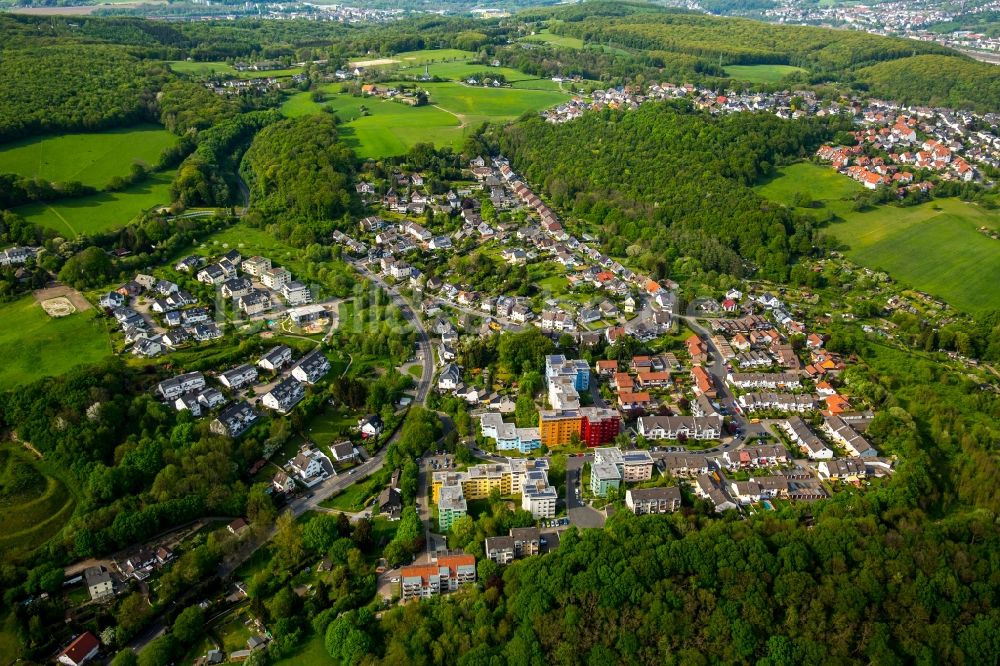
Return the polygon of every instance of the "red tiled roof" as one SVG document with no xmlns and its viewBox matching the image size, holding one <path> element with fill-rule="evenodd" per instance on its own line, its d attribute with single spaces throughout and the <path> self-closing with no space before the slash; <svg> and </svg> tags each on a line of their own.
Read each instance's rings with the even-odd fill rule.
<svg viewBox="0 0 1000 666">
<path fill-rule="evenodd" d="M 100 641 L 89 631 L 78 636 L 59 656 L 68 656 L 73 662 L 78 664 L 85 660 L 91 652 L 100 646 Z"/>
</svg>

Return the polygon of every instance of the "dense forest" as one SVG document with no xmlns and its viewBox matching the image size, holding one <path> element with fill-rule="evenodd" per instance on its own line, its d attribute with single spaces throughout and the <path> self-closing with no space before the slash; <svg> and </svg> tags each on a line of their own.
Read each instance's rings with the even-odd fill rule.
<svg viewBox="0 0 1000 666">
<path fill-rule="evenodd" d="M 859 71 L 858 76 L 869 88 L 871 94 L 892 98 L 905 104 L 925 104 L 958 108 L 972 106 L 982 111 L 998 111 L 1000 107 L 1000 67 L 967 59 L 938 55 L 920 55 L 913 57 L 879 63 Z"/>
<path fill-rule="evenodd" d="M 198 145 L 194 152 L 186 158 L 179 168 L 171 187 L 171 198 L 185 207 L 197 205 L 222 206 L 232 203 L 238 185 L 233 182 L 243 152 L 256 132 L 269 124 L 280 121 L 283 117 L 274 110 L 241 114 L 221 122 L 200 133 L 198 137 Z"/>
<path fill-rule="evenodd" d="M 674 262 L 682 257 L 695 258 L 703 269 L 742 275 L 751 261 L 764 275 L 784 280 L 791 257 L 812 252 L 817 238 L 812 222 L 780 207 L 770 205 L 751 190 L 751 186 L 775 165 L 810 153 L 815 146 L 839 127 L 837 119 L 787 123 L 770 114 L 736 114 L 718 117 L 695 111 L 682 103 L 648 104 L 633 112 L 606 111 L 588 114 L 574 122 L 554 126 L 534 117 L 503 129 L 499 140 L 502 148 L 529 182 L 541 183 L 555 204 L 601 226 L 609 254 L 635 256 L 642 267 L 658 277 L 686 272 Z"/>
<path fill-rule="evenodd" d="M 77 45 L 73 46 L 46 46 L 29 50 L 4 48 L 0 56 L 0 143 L 23 136 L 59 130 L 93 130 L 130 125 L 148 117 L 155 102 L 155 94 L 168 74 L 166 68 L 159 64 L 140 60 L 122 48 L 112 46 Z"/>
<path fill-rule="evenodd" d="M 354 208 L 356 201 L 351 178 L 355 159 L 353 151 L 338 139 L 336 120 L 332 115 L 322 114 L 283 121 L 269 126 L 256 135 L 244 157 L 241 171 L 253 194 L 253 209 L 267 219 L 280 217 L 283 221 L 305 221 L 313 232 L 330 231 L 330 227 L 321 223 L 339 218 Z"/>
</svg>

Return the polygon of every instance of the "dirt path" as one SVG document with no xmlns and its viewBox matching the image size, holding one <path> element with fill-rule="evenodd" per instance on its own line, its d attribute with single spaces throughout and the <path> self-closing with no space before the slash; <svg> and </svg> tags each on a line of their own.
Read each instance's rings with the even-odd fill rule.
<svg viewBox="0 0 1000 666">
<path fill-rule="evenodd" d="M 459 129 L 465 129 L 468 125 L 466 118 L 463 115 L 453 112 L 438 105 L 432 105 L 433 107 L 451 115 L 457 118 L 460 122 Z"/>
</svg>

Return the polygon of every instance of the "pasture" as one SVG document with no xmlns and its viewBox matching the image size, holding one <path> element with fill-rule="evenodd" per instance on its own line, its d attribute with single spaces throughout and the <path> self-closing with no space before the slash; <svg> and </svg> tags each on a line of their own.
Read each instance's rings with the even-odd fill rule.
<svg viewBox="0 0 1000 666">
<path fill-rule="evenodd" d="M 304 68 L 298 67 L 292 67 L 285 69 L 261 71 L 238 71 L 226 62 L 218 61 L 203 62 L 193 61 L 168 61 L 167 63 L 170 69 L 177 74 L 197 76 L 199 77 L 213 75 L 230 76 L 243 79 L 264 78 L 272 77 L 276 78 L 289 77 L 302 72 Z"/>
<path fill-rule="evenodd" d="M 140 162 L 150 166 L 156 164 L 162 151 L 176 143 L 177 137 L 156 125 L 147 124 L 101 132 L 87 133 L 71 133 L 53 136 L 31 138 L 9 144 L 0 149 L 0 172 L 39 178 L 53 182 L 65 182 L 78 181 L 97 188 L 104 187 L 114 176 L 127 176 L 131 163 Z"/>
<path fill-rule="evenodd" d="M 752 83 L 761 83 L 765 84 L 776 83 L 789 74 L 796 72 L 806 72 L 803 68 L 787 65 L 766 65 L 731 65 L 724 68 L 727 75 L 735 79 Z"/>
<path fill-rule="evenodd" d="M 548 29 L 544 29 L 535 34 L 523 37 L 518 41 L 542 43 L 552 46 L 574 49 L 582 49 L 585 43 L 581 39 L 574 37 L 551 34 Z"/>
<path fill-rule="evenodd" d="M 153 173 L 144 181 L 119 192 L 101 192 L 90 196 L 53 202 L 40 202 L 17 207 L 16 212 L 29 221 L 39 225 L 54 229 L 69 238 L 100 232 L 124 226 L 141 213 L 157 206 L 171 204 L 169 190 L 175 171 Z"/>
<path fill-rule="evenodd" d="M 457 49 L 430 49 L 415 51 L 405 52 L 392 56 L 393 59 L 405 65 L 421 65 L 433 63 L 452 62 L 465 62 L 477 56 L 474 52 Z"/>
<path fill-rule="evenodd" d="M 799 163 L 780 170 L 777 177 L 755 189 L 763 196 L 790 206 L 796 192 L 806 192 L 835 218 L 825 230 L 847 246 L 846 256 L 858 263 L 874 269 L 884 270 L 901 283 L 938 296 L 957 308 L 976 314 L 1000 307 L 1000 295 L 993 286 L 1000 283 L 1000 243 L 977 231 L 979 227 L 1000 228 L 1000 213 L 955 199 L 938 199 L 913 207 L 882 206 L 862 212 L 852 210 L 851 197 L 863 189 L 860 185 L 826 167 L 808 163 Z M 816 210 L 797 209 L 808 214 Z"/>
<path fill-rule="evenodd" d="M 460 147 L 466 135 L 482 123 L 511 120 L 528 111 L 538 111 L 567 99 L 567 94 L 551 89 L 490 88 L 474 87 L 455 82 L 419 83 L 420 88 L 427 90 L 430 96 L 430 106 L 412 107 L 396 102 L 375 97 L 358 97 L 338 92 L 341 86 L 334 84 L 322 88 L 329 96 L 321 103 L 313 102 L 310 93 L 296 93 L 287 97 L 281 109 L 286 116 L 293 117 L 322 112 L 324 107 L 334 112 L 342 123 L 339 128 L 345 141 L 363 158 L 378 158 L 402 154 L 418 142 L 431 142 L 439 146 Z M 540 82 L 536 79 L 520 81 L 526 84 Z M 558 86 L 552 81 L 541 81 L 547 86 Z"/>
<path fill-rule="evenodd" d="M 9 388 L 34 381 L 43 377 L 59 375 L 78 365 L 95 362 L 111 354 L 108 334 L 104 323 L 96 319 L 94 311 L 78 312 L 67 317 L 55 318 L 49 317 L 33 297 L 27 296 L 16 301 L 0 305 L 0 320 L 9 323 L 0 332 L 0 357 L 8 359 L 0 368 L 0 385 Z"/>
</svg>

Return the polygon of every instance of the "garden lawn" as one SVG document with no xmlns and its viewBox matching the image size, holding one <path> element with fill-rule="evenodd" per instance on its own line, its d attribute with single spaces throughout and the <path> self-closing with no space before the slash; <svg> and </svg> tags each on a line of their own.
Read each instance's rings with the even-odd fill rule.
<svg viewBox="0 0 1000 666">
<path fill-rule="evenodd" d="M 363 510 L 367 502 L 381 491 L 381 487 L 370 488 L 371 480 L 368 479 L 355 483 L 336 495 L 321 502 L 322 507 L 355 513 Z"/>
<path fill-rule="evenodd" d="M 776 83 L 789 74 L 796 72 L 806 72 L 801 68 L 789 65 L 764 64 L 760 65 L 732 65 L 724 68 L 726 74 L 732 78 L 753 83 Z"/>
<path fill-rule="evenodd" d="M 47 203 L 35 203 L 19 207 L 14 210 L 30 222 L 56 230 L 69 238 L 106 231 L 124 226 L 140 214 L 152 208 L 171 204 L 169 190 L 175 171 L 167 171 L 150 175 L 146 180 L 120 192 L 103 192 L 90 196 Z"/>
<path fill-rule="evenodd" d="M 0 367 L 0 386 L 8 388 L 28 383 L 43 377 L 61 375 L 75 366 L 95 362 L 111 354 L 108 334 L 104 323 L 95 319 L 96 310 L 92 309 L 56 319 L 49 317 L 31 295 L 16 301 L 0 305 L 0 320 L 7 324 L 0 329 L 0 357 L 7 359 Z"/>
<path fill-rule="evenodd" d="M 900 207 L 884 205 L 862 212 L 852 210 L 851 197 L 862 190 L 860 185 L 829 168 L 809 163 L 799 163 L 782 169 L 775 178 L 756 188 L 758 194 L 790 206 L 796 192 L 805 192 L 836 217 L 825 230 L 846 245 L 848 258 L 870 268 L 883 270 L 902 283 L 942 298 L 955 307 L 977 315 L 1000 307 L 1000 293 L 994 287 L 1000 283 L 1000 243 L 977 231 L 980 226 L 1000 230 L 1000 212 L 954 199 L 936 199 L 918 206 Z M 807 214 L 810 209 L 798 208 Z"/>
<path fill-rule="evenodd" d="M 305 643 L 298 648 L 294 653 L 282 659 L 272 662 L 273 666 L 329 666 L 333 661 L 326 649 L 324 636 L 313 632 L 309 636 Z"/>
<path fill-rule="evenodd" d="M 175 144 L 178 138 L 157 125 L 147 124 L 97 133 L 74 133 L 27 139 L 7 145 L 0 150 L 0 173 L 13 173 L 28 177 L 36 177 L 53 182 L 66 182 L 77 181 L 102 189 L 114 176 L 127 176 L 131 163 L 140 162 L 148 166 L 156 164 L 163 150 Z"/>
</svg>

